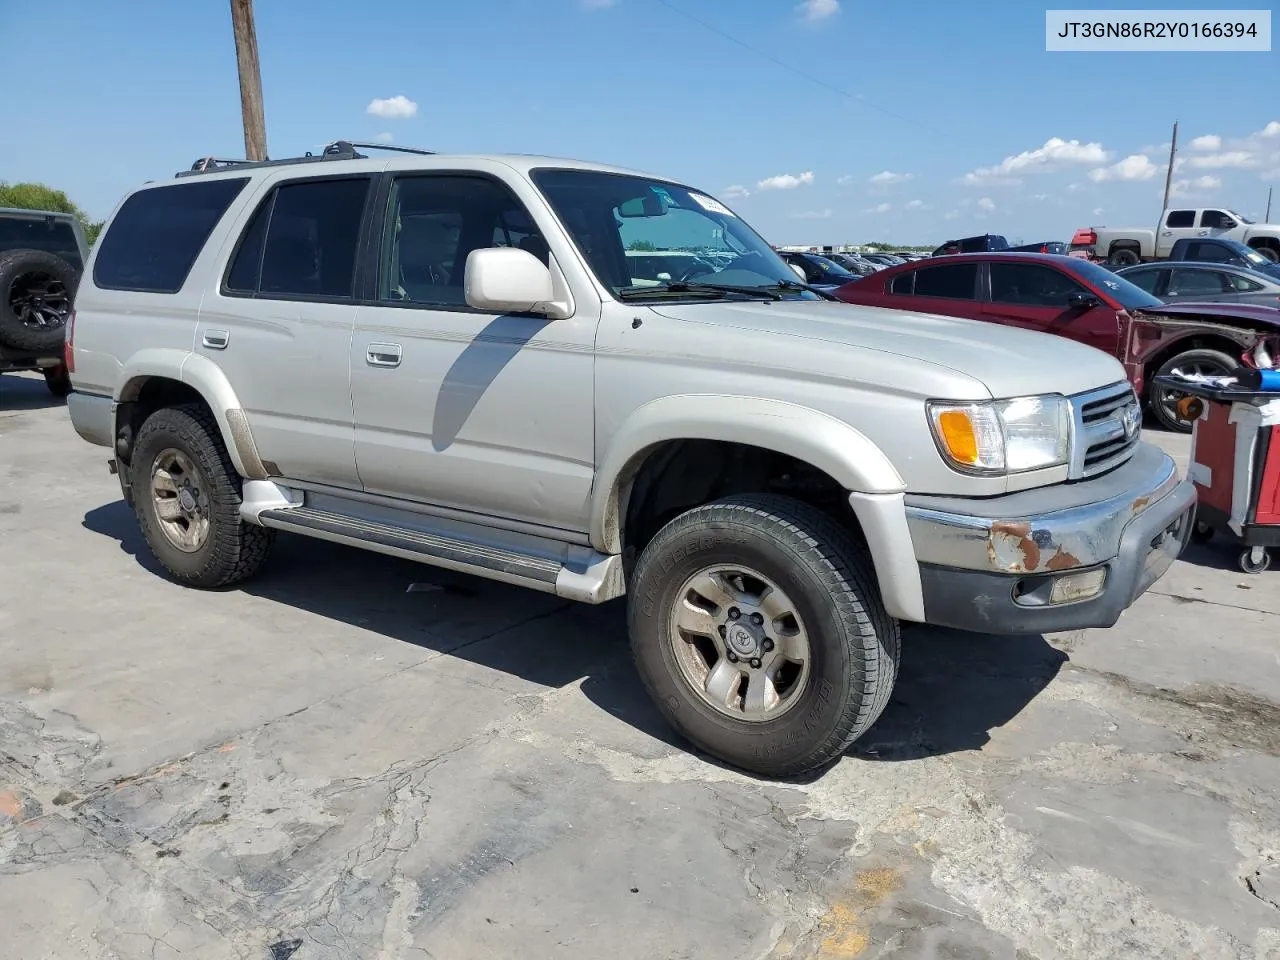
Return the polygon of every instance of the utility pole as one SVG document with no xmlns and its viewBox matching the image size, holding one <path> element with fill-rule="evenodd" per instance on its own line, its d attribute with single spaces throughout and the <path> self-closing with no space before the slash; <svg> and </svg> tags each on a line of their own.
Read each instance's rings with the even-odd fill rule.
<svg viewBox="0 0 1280 960">
<path fill-rule="evenodd" d="M 258 50 L 252 0 L 230 0 L 232 21 L 237 58 L 246 158 L 251 161 L 267 160 L 265 125 Z"/>
<path fill-rule="evenodd" d="M 1270 218 L 1272 195 L 1273 188 L 1269 186 L 1268 193 L 1268 197 L 1266 209 L 1266 213 L 1264 217 L 1264 224 L 1270 223 Z"/>
<path fill-rule="evenodd" d="M 1175 119 L 1173 130 L 1169 163 L 1164 194 L 1163 210 L 1168 210 L 1174 169 L 1174 163 L 1176 151 L 1178 123 Z"/>
</svg>

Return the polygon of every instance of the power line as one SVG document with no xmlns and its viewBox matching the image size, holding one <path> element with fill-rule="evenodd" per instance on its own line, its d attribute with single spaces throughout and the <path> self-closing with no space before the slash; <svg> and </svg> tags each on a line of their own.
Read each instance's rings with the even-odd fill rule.
<svg viewBox="0 0 1280 960">
<path fill-rule="evenodd" d="M 852 94 L 804 71 L 727 33 L 714 25 L 678 7 L 666 0 L 656 0 L 659 4 L 699 25 L 709 31 L 757 56 L 762 58 L 789 72 L 829 91 L 873 109 L 901 121 L 920 127 L 918 122 L 873 102 L 861 96 Z"/>
</svg>

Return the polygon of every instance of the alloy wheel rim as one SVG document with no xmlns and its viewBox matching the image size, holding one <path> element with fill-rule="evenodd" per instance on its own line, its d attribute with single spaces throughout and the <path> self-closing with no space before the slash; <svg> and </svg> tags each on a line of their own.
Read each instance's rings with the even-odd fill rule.
<svg viewBox="0 0 1280 960">
<path fill-rule="evenodd" d="M 156 516 L 162 533 L 173 546 L 186 553 L 193 553 L 199 550 L 207 540 L 209 531 L 209 500 L 201 474 L 187 454 L 173 448 L 167 448 L 154 459 L 151 474 L 151 490 Z"/>
<path fill-rule="evenodd" d="M 748 722 L 771 721 L 785 714 L 799 702 L 810 678 L 812 655 L 808 632 L 794 602 L 778 585 L 756 570 L 738 565 L 716 565 L 703 568 L 683 582 L 672 609 L 666 636 L 685 683 L 705 702 L 722 715 Z"/>
<path fill-rule="evenodd" d="M 11 285 L 9 293 L 9 306 L 22 324 L 30 329 L 53 329 L 64 325 L 70 312 L 71 298 L 65 283 L 50 274 L 37 271 L 20 276 Z"/>
<path fill-rule="evenodd" d="M 1169 371 L 1169 375 L 1181 375 L 1194 374 L 1209 376 L 1224 376 L 1228 371 L 1220 364 L 1210 360 L 1197 360 L 1180 364 Z M 1158 403 L 1170 419 L 1179 423 L 1189 422 L 1177 412 L 1177 403 L 1186 396 L 1184 392 L 1162 386 L 1159 396 Z"/>
</svg>

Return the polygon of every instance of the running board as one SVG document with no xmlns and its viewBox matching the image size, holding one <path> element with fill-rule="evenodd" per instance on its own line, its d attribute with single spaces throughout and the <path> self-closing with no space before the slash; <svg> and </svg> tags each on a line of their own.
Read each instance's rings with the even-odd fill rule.
<svg viewBox="0 0 1280 960">
<path fill-rule="evenodd" d="M 323 539 L 413 561 L 506 582 L 586 603 L 601 603 L 625 593 L 620 556 L 603 555 L 590 549 L 570 547 L 566 562 L 411 529 L 306 506 L 263 509 L 256 518 L 264 526 Z"/>
</svg>

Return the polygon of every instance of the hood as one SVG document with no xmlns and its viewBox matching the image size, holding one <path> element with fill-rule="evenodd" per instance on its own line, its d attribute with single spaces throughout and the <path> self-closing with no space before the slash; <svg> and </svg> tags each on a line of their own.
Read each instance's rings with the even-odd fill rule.
<svg viewBox="0 0 1280 960">
<path fill-rule="evenodd" d="M 1157 319 L 1161 316 L 1189 320 L 1247 321 L 1280 330 L 1280 308 L 1266 305 L 1234 302 L 1222 303 L 1195 301 L 1182 301 L 1130 311 L 1136 318 Z"/>
<path fill-rule="evenodd" d="M 1061 337 L 974 320 L 825 301 L 780 301 L 767 303 L 729 302 L 654 305 L 654 311 L 675 319 L 823 343 L 852 351 L 881 352 L 935 366 L 978 380 L 997 398 L 1042 393 L 1075 394 L 1125 380 L 1124 367 L 1106 353 Z"/>
</svg>

